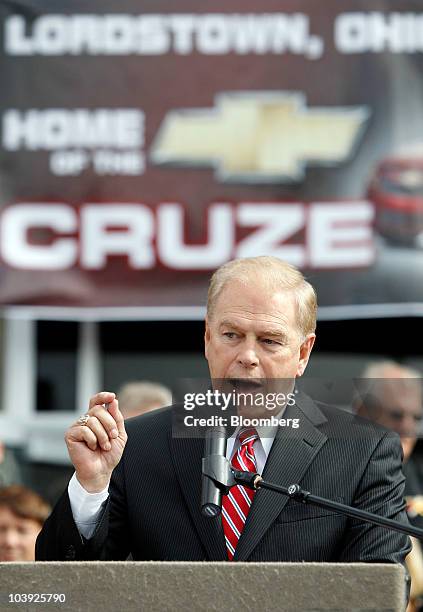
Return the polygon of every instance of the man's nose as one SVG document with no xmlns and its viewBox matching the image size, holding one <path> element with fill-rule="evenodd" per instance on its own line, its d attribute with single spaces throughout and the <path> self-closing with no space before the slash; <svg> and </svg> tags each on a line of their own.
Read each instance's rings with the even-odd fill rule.
<svg viewBox="0 0 423 612">
<path fill-rule="evenodd" d="M 242 365 L 246 368 L 253 368 L 259 366 L 259 360 L 256 349 L 255 343 L 251 341 L 245 341 L 240 350 L 238 357 L 238 363 Z"/>
</svg>

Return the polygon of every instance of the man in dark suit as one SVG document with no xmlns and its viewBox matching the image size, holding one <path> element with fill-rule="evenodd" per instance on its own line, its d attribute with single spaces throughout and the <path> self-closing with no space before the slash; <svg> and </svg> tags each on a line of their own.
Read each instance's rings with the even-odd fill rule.
<svg viewBox="0 0 423 612">
<path fill-rule="evenodd" d="M 275 561 L 337 561 L 402 562 L 410 547 L 408 537 L 312 506 L 299 504 L 273 492 L 261 489 L 249 499 L 245 491 L 224 497 L 223 517 L 205 518 L 200 512 L 202 440 L 172 436 L 172 409 L 162 409 L 127 422 L 128 435 L 114 393 L 100 393 L 91 399 L 89 411 L 67 430 L 66 441 L 75 472 L 67 493 L 61 498 L 38 539 L 36 559 L 125 559 L 130 553 L 135 560 L 214 560 Z M 358 417 L 315 402 L 298 392 L 294 402 L 269 410 L 255 406 L 254 417 L 282 416 L 286 419 L 298 419 L 298 428 L 277 427 L 235 432 L 228 442 L 228 460 L 250 462 L 266 479 L 286 486 L 296 482 L 309 491 L 406 523 L 403 496 L 404 479 L 401 472 L 401 448 L 398 436 Z M 304 373 L 315 340 L 316 300 L 314 290 L 296 269 L 275 258 L 259 257 L 229 262 L 215 273 L 210 284 L 205 335 L 205 352 L 212 380 L 228 380 L 236 389 L 257 394 L 270 381 L 283 381 L 284 388 L 293 392 L 295 379 Z"/>
</svg>

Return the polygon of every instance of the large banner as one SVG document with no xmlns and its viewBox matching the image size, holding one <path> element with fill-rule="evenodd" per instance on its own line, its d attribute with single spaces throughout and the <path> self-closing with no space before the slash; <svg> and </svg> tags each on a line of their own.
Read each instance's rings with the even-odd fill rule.
<svg viewBox="0 0 423 612">
<path fill-rule="evenodd" d="M 208 280 L 214 269 L 229 259 L 262 254 L 276 255 L 300 267 L 318 290 L 323 317 L 423 314 L 423 13 L 417 2 L 370 1 L 230 0 L 199 3 L 187 0 L 77 1 L 19 0 L 0 4 L 1 33 L 0 150 L 0 304 L 117 307 L 192 307 L 204 305 Z"/>
</svg>

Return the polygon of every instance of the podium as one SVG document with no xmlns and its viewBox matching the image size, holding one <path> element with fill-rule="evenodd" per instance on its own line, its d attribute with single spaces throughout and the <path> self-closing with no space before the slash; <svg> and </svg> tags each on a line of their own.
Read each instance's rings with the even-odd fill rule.
<svg viewBox="0 0 423 612">
<path fill-rule="evenodd" d="M 401 566 L 394 564 L 301 563 L 157 562 L 38 562 L 34 563 L 0 563 L 0 611 L 17 610 L 24 612 L 45 611 L 78 612 L 172 612 L 189 610 L 230 612 L 234 610 L 315 612 L 323 610 L 353 612 L 397 612 L 405 610 L 405 572 Z"/>
</svg>

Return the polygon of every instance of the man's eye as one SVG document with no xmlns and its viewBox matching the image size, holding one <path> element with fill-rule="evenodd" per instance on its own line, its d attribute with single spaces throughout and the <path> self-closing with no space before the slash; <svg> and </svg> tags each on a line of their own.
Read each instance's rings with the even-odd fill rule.
<svg viewBox="0 0 423 612">
<path fill-rule="evenodd" d="M 262 339 L 262 341 L 266 344 L 271 346 L 274 345 L 278 345 L 279 343 L 272 339 L 266 338 Z"/>
<path fill-rule="evenodd" d="M 229 339 L 232 339 L 236 337 L 236 334 L 233 332 L 224 332 L 224 334 L 223 335 Z"/>
</svg>

